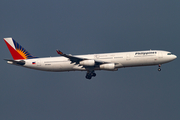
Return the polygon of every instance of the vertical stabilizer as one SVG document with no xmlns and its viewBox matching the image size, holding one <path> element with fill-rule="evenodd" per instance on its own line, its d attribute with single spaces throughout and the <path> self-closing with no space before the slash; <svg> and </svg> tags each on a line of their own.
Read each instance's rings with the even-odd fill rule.
<svg viewBox="0 0 180 120">
<path fill-rule="evenodd" d="M 19 44 L 12 38 L 4 38 L 4 40 L 12 56 L 14 60 L 22 60 L 24 59 L 37 58 L 33 56 L 27 51 Z"/>
</svg>

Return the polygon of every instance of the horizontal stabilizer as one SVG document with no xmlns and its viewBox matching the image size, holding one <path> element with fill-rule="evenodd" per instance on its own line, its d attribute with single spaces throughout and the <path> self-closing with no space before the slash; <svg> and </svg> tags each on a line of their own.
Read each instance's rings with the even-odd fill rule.
<svg viewBox="0 0 180 120">
<path fill-rule="evenodd" d="M 25 65 L 25 61 L 23 60 L 18 61 L 5 59 L 6 60 L 8 64 L 21 65 Z"/>
</svg>

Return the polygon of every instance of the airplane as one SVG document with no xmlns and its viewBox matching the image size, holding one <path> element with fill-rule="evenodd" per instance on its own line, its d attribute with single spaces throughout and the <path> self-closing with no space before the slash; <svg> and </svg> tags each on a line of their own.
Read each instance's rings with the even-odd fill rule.
<svg viewBox="0 0 180 120">
<path fill-rule="evenodd" d="M 161 71 L 161 65 L 168 62 L 172 61 L 177 58 L 177 56 L 168 51 L 158 50 L 135 51 L 129 52 L 121 52 L 109 53 L 95 54 L 77 55 L 65 54 L 59 50 L 55 51 L 61 56 L 55 57 L 43 57 L 45 58 L 36 57 L 32 55 L 27 51 L 11 37 L 7 38 L 3 38 L 13 58 L 13 60 L 8 59 L 4 59 L 6 60 L 8 64 L 11 64 L 33 69 L 45 71 L 59 72 L 70 71 L 87 71 L 85 78 L 90 79 L 96 76 L 95 70 L 99 70 L 116 71 L 120 68 L 130 67 L 145 66 L 158 65 L 158 71 Z"/>
</svg>

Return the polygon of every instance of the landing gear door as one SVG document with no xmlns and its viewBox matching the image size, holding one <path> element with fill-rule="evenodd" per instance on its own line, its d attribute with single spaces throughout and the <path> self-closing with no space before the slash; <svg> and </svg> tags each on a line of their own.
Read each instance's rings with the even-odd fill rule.
<svg viewBox="0 0 180 120">
<path fill-rule="evenodd" d="M 158 52 L 158 58 L 163 58 L 163 56 L 162 52 Z"/>
</svg>

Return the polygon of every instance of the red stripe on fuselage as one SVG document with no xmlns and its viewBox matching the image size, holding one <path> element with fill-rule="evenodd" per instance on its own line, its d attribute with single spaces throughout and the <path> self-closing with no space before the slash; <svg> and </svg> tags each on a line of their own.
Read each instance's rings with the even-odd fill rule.
<svg viewBox="0 0 180 120">
<path fill-rule="evenodd" d="M 14 60 L 23 59 L 24 59 L 11 45 L 7 42 L 5 41 L 7 40 L 4 40 L 12 56 Z"/>
</svg>

